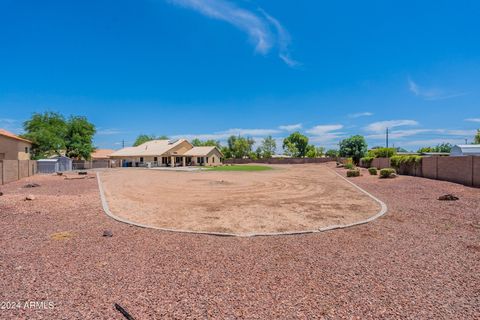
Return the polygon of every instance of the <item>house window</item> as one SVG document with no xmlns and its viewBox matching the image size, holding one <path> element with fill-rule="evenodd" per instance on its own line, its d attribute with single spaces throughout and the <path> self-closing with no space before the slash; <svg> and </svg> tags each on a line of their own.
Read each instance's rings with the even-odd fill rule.
<svg viewBox="0 0 480 320">
<path fill-rule="evenodd" d="M 142 162 L 144 162 L 144 158 L 142 157 L 140 157 L 140 162 L 144 163 Z"/>
<path fill-rule="evenodd" d="M 158 162 L 158 157 L 154 157 L 154 162 Z"/>
<path fill-rule="evenodd" d="M 215 157 L 212 157 L 212 163 L 215 163 Z"/>
<path fill-rule="evenodd" d="M 206 157 L 206 163 L 208 163 L 208 157 Z"/>
<path fill-rule="evenodd" d="M 29 151 L 28 147 L 25 147 L 25 153 L 29 153 Z"/>
</svg>

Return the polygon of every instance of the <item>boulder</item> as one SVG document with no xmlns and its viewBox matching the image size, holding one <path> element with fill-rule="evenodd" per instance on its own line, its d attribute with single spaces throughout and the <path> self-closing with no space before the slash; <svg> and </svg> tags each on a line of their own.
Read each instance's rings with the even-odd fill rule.
<svg viewBox="0 0 480 320">
<path fill-rule="evenodd" d="M 110 230 L 104 230 L 103 233 L 103 237 L 112 237 L 113 235 L 112 231 Z"/>
<path fill-rule="evenodd" d="M 40 187 L 40 185 L 36 183 L 29 183 L 25 185 L 24 184 L 24 188 L 31 188 Z"/>
<path fill-rule="evenodd" d="M 25 199 L 27 201 L 31 201 L 36 199 L 37 198 L 33 195 L 27 195 Z"/>
<path fill-rule="evenodd" d="M 447 195 L 440 196 L 438 199 L 438 200 L 443 201 L 455 201 L 459 200 L 459 198 L 451 194 L 445 194 Z"/>
</svg>

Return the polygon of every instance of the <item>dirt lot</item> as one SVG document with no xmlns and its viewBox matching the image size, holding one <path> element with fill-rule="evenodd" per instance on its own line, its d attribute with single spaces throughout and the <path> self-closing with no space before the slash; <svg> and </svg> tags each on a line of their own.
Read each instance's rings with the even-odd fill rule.
<svg viewBox="0 0 480 320">
<path fill-rule="evenodd" d="M 313 165 L 304 165 L 288 166 L 274 166 L 275 170 L 256 172 L 183 172 L 148 170 L 129 170 L 121 169 L 102 172 L 101 178 L 110 209 L 116 216 L 145 225 L 178 230 L 231 233 L 243 235 L 254 233 L 294 232 L 313 230 L 333 225 L 344 225 L 364 220 L 378 213 L 380 205 L 371 198 L 338 176 L 325 166 Z"/>
<path fill-rule="evenodd" d="M 0 310 L 0 319 L 124 319 L 112 306 L 118 302 L 137 319 L 277 319 L 480 319 L 480 190 L 445 182 L 402 176 L 394 180 L 380 180 L 366 175 L 353 180 L 389 205 L 389 213 L 369 224 L 343 230 L 296 236 L 241 238 L 174 233 L 128 226 L 108 218 L 101 209 L 96 179 L 66 180 L 60 177 L 35 177 L 29 181 L 40 183 L 38 188 L 24 189 L 25 180 L 0 187 L 4 195 L 0 197 L 0 301 L 52 301 L 54 309 L 42 310 L 28 309 Z M 450 192 L 461 198 L 455 202 L 436 201 L 437 196 Z M 113 237 L 102 237 L 104 229 L 112 230 Z M 35 201 L 24 201 L 26 194 L 36 195 Z"/>
</svg>

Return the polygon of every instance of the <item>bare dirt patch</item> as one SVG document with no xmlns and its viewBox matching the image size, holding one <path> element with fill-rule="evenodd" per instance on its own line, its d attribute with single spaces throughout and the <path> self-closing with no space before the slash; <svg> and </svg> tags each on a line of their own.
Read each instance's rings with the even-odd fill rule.
<svg viewBox="0 0 480 320">
<path fill-rule="evenodd" d="M 364 220 L 376 214 L 380 209 L 379 204 L 342 179 L 324 165 L 297 165 L 293 166 L 276 166 L 274 170 L 256 172 L 173 172 L 146 170 L 124 169 L 102 172 L 101 177 L 109 207 L 114 215 L 133 222 L 161 228 L 203 232 L 216 232 L 240 234 L 290 232 L 308 231 L 330 226 L 349 224 Z"/>
</svg>

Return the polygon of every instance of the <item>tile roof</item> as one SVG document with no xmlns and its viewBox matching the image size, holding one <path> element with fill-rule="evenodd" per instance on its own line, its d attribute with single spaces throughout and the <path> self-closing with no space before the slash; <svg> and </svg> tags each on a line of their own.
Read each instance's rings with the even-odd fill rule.
<svg viewBox="0 0 480 320">
<path fill-rule="evenodd" d="M 0 136 L 4 136 L 10 138 L 25 142 L 29 143 L 33 143 L 32 142 L 26 139 L 24 139 L 4 129 L 0 129 Z"/>
<path fill-rule="evenodd" d="M 188 156 L 206 156 L 212 151 L 217 148 L 214 146 L 203 146 L 201 147 L 194 147 L 183 154 L 183 155 Z"/>
<path fill-rule="evenodd" d="M 99 158 L 105 159 L 109 158 L 111 154 L 115 152 L 115 150 L 111 149 L 96 149 L 91 155 L 92 158 L 97 159 L 101 159 Z"/>
<path fill-rule="evenodd" d="M 155 140 L 149 141 L 140 145 L 136 147 L 129 147 L 116 151 L 110 155 L 111 157 L 146 156 L 158 156 L 167 153 L 171 149 L 177 146 L 187 140 L 183 139 L 178 140 Z"/>
</svg>

